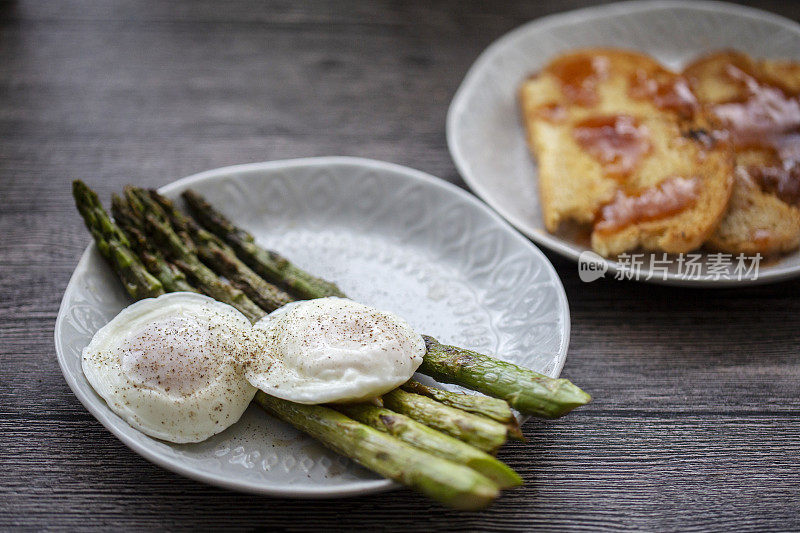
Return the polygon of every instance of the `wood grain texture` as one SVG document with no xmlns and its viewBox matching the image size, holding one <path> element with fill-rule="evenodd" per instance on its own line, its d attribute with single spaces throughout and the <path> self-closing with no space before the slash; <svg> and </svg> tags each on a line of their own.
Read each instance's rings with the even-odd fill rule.
<svg viewBox="0 0 800 533">
<path fill-rule="evenodd" d="M 358 155 L 409 165 L 463 186 L 447 152 L 443 130 L 447 105 L 468 67 L 486 45 L 515 26 L 542 15 L 584 5 L 578 1 L 500 3 L 467 1 L 162 2 L 150 1 L 68 2 L 0 2 L 0 466 L 0 528 L 38 529 L 181 529 L 212 528 L 451 530 L 800 530 L 800 281 L 747 289 L 692 290 L 608 281 L 582 284 L 572 263 L 550 255 L 564 283 L 572 311 L 572 341 L 564 374 L 593 394 L 596 401 L 563 420 L 526 424 L 527 444 L 511 444 L 500 456 L 525 477 L 525 487 L 507 493 L 489 510 L 479 513 L 449 512 L 407 491 L 344 500 L 294 501 L 238 494 L 195 483 L 149 464 L 116 440 L 84 409 L 65 384 L 56 361 L 51 335 L 61 295 L 88 237 L 71 202 L 69 180 L 84 178 L 105 197 L 128 182 L 154 187 L 200 170 L 236 163 L 318 155 Z M 800 4 L 776 1 L 757 4 L 798 20 Z"/>
</svg>

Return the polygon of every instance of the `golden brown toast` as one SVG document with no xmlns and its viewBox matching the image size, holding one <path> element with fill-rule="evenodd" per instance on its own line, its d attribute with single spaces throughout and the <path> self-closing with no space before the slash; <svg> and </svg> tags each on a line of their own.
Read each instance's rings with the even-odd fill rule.
<svg viewBox="0 0 800 533">
<path fill-rule="evenodd" d="M 725 216 L 706 243 L 711 248 L 726 252 L 735 253 L 771 255 L 790 251 L 800 246 L 800 210 L 782 201 L 773 194 L 766 193 L 745 174 L 737 173 L 731 200 Z"/>
<path fill-rule="evenodd" d="M 723 51 L 701 58 L 685 68 L 684 74 L 701 103 L 705 107 L 715 126 L 727 132 L 735 153 L 736 177 L 733 195 L 727 212 L 708 242 L 710 247 L 726 252 L 768 255 L 792 250 L 800 245 L 800 108 L 800 64 L 781 61 L 757 61 L 744 54 L 732 51 Z"/>
<path fill-rule="evenodd" d="M 697 104 L 682 77 L 664 68 L 648 56 L 621 50 L 594 49 L 573 52 L 559 57 L 525 82 L 519 93 L 530 146 L 538 163 L 540 196 L 547 231 L 555 232 L 563 222 L 572 221 L 593 225 L 591 241 L 594 250 L 604 255 L 615 255 L 638 247 L 671 252 L 685 252 L 700 246 L 713 231 L 725 211 L 732 188 L 732 160 L 728 149 L 702 133 L 705 123 L 697 117 Z"/>
</svg>

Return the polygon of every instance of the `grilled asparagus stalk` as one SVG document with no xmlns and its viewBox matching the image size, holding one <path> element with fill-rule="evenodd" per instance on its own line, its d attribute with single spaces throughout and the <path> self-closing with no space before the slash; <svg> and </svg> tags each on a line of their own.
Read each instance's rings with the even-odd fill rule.
<svg viewBox="0 0 800 533">
<path fill-rule="evenodd" d="M 442 382 L 457 384 L 496 398 L 502 398 L 520 412 L 546 418 L 557 418 L 590 401 L 590 396 L 566 379 L 554 379 L 510 363 L 476 352 L 452 346 L 444 345 L 429 336 L 423 336 L 428 350 L 418 371 Z"/>
<path fill-rule="evenodd" d="M 436 456 L 408 444 L 393 436 L 351 419 L 339 412 L 324 406 L 298 404 L 275 398 L 258 391 L 254 400 L 263 408 L 279 418 L 317 439 L 326 446 L 383 476 L 418 490 L 428 496 L 453 508 L 469 510 L 481 509 L 493 501 L 498 495 L 497 486 L 489 479 L 471 468 Z"/>
<path fill-rule="evenodd" d="M 512 410 L 506 401 L 497 398 L 452 392 L 442 389 L 427 386 L 415 380 L 411 380 L 400 387 L 407 391 L 429 397 L 442 403 L 465 411 L 485 416 L 506 424 L 515 419 Z"/>
<path fill-rule="evenodd" d="M 301 299 L 310 299 L 329 296 L 345 297 L 344 293 L 334 284 L 314 276 L 300 269 L 275 252 L 266 250 L 256 245 L 254 237 L 246 231 L 233 225 L 229 220 L 216 210 L 198 194 L 191 190 L 187 190 L 182 194 L 193 216 L 205 227 L 234 248 L 236 254 L 264 279 L 283 287 L 297 295 Z"/>
<path fill-rule="evenodd" d="M 149 195 L 140 192 L 133 188 L 128 187 L 125 191 L 125 196 L 130 208 L 144 220 L 146 234 L 153 236 L 153 241 L 160 251 L 167 257 L 204 293 L 218 300 L 229 304 L 237 308 L 251 320 L 255 321 L 264 316 L 265 312 L 260 308 L 240 290 L 221 279 L 200 261 L 193 249 L 188 246 L 186 240 L 175 232 L 163 213 L 153 207 L 154 203 L 149 199 Z"/>
<path fill-rule="evenodd" d="M 384 406 L 393 411 L 398 412 L 439 431 L 443 432 L 483 451 L 493 453 L 506 442 L 507 430 L 505 425 L 494 420 L 467 412 L 445 405 L 427 397 L 407 392 L 401 389 L 396 389 L 382 396 Z"/>
<path fill-rule="evenodd" d="M 204 262 L 217 272 L 230 280 L 232 284 L 245 292 L 250 299 L 265 311 L 270 312 L 295 299 L 274 285 L 267 282 L 238 258 L 233 249 L 216 236 L 202 228 L 191 218 L 176 208 L 171 200 L 165 197 L 154 190 L 148 190 L 149 196 L 163 211 L 178 234 L 186 236 L 192 240 L 198 256 Z M 145 193 L 140 190 L 139 194 Z"/>
<path fill-rule="evenodd" d="M 511 488 L 522 484 L 522 479 L 509 467 L 489 454 L 459 440 L 431 428 L 404 415 L 370 404 L 337 405 L 336 409 L 353 419 L 390 434 L 414 446 L 451 461 L 468 466 L 492 480 L 500 488 Z"/>
<path fill-rule="evenodd" d="M 80 180 L 74 180 L 73 185 L 73 194 L 77 207 L 94 239 L 101 254 L 117 274 L 127 292 L 132 298 L 139 299 L 157 296 L 165 292 L 162 283 L 150 273 L 131 249 L 131 244 L 124 232 L 112 221 L 100 202 L 96 193 Z"/>
<path fill-rule="evenodd" d="M 440 381 L 457 384 L 493 397 L 505 400 L 513 407 L 522 413 L 547 418 L 556 418 L 590 401 L 591 397 L 566 379 L 554 379 L 484 354 L 453 346 L 442 345 L 430 337 L 425 337 L 429 350 L 419 371 Z M 234 225 L 194 191 L 187 190 L 182 195 L 196 219 L 203 225 L 233 247 L 237 254 L 257 272 L 272 282 L 285 287 L 300 298 L 316 298 L 334 295 L 344 296 L 338 288 L 334 291 L 316 283 L 304 284 L 301 289 L 296 286 L 296 280 L 305 278 L 322 281 L 304 272 L 283 258 L 256 245 L 253 236 Z"/>
<path fill-rule="evenodd" d="M 414 380 L 410 381 L 401 386 L 403 390 L 428 397 L 446 405 L 471 413 L 484 416 L 502 423 L 507 426 L 508 436 L 517 440 L 524 440 L 518 421 L 507 402 L 501 399 L 484 396 L 452 392 L 443 389 L 427 386 Z"/>
<path fill-rule="evenodd" d="M 112 212 L 117 223 L 128 237 L 140 259 L 150 273 L 157 277 L 161 282 L 166 292 L 197 292 L 197 290 L 189 284 L 184 273 L 174 265 L 168 262 L 159 251 L 150 245 L 141 229 L 144 225 L 144 221 L 137 218 L 128 205 L 120 196 L 113 194 L 112 199 Z"/>
</svg>

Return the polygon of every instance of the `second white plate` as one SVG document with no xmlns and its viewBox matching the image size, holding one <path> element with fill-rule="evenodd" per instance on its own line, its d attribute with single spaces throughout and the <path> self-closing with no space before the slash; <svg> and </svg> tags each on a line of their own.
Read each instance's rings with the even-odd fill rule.
<svg viewBox="0 0 800 533">
<path fill-rule="evenodd" d="M 357 158 L 313 158 L 236 166 L 208 171 L 165 186 L 160 191 L 173 198 L 186 188 L 193 187 L 238 224 L 251 231 L 262 245 L 280 251 L 304 268 L 336 282 L 351 298 L 401 315 L 417 329 L 446 342 L 498 354 L 514 362 L 555 377 L 564 365 L 569 338 L 569 315 L 566 297 L 557 274 L 541 252 L 473 196 L 443 181 L 405 167 Z M 331 497 L 366 493 L 389 489 L 393 484 L 326 449 L 317 442 L 251 405 L 240 422 L 202 443 L 181 445 L 155 440 L 132 428 L 116 415 L 93 390 L 81 372 L 80 353 L 97 331 L 131 301 L 92 243 L 84 253 L 65 292 L 55 328 L 56 352 L 67 383 L 87 409 L 126 445 L 153 462 L 181 474 L 216 485 L 256 493 L 298 497 Z"/>
<path fill-rule="evenodd" d="M 758 10 L 720 2 L 643 1 L 621 3 L 579 10 L 538 19 L 507 34 L 488 47 L 471 68 L 451 103 L 447 119 L 447 141 L 455 164 L 469 186 L 505 218 L 536 242 L 564 256 L 577 260 L 587 247 L 548 233 L 544 227 L 539 204 L 536 167 L 527 148 L 517 100 L 517 91 L 524 78 L 540 69 L 554 56 L 570 49 L 601 46 L 626 48 L 650 54 L 667 66 L 677 68 L 705 52 L 728 48 L 740 49 L 756 57 L 800 59 L 800 25 L 787 19 Z M 686 275 L 689 269 L 674 261 L 667 269 L 656 271 L 648 253 L 640 270 L 640 279 L 671 284 L 705 286 L 771 282 L 800 275 L 800 253 L 795 253 L 769 265 L 761 264 L 757 273 L 738 279 L 733 258 L 722 276 L 710 274 L 708 255 L 700 257 L 702 268 L 700 275 Z M 624 267 L 615 261 L 604 261 L 612 274 Z"/>
</svg>

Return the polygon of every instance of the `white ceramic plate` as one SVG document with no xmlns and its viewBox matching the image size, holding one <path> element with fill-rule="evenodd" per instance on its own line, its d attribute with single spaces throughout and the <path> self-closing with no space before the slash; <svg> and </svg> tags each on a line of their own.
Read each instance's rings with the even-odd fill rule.
<svg viewBox="0 0 800 533">
<path fill-rule="evenodd" d="M 737 48 L 756 56 L 800 60 L 800 25 L 787 19 L 758 10 L 720 2 L 688 2 L 654 1 L 650 2 L 626 2 L 568 12 L 535 20 L 505 35 L 486 49 L 471 68 L 451 103 L 447 119 L 447 138 L 450 151 L 458 169 L 471 188 L 505 218 L 536 242 L 564 256 L 577 260 L 586 247 L 550 234 L 545 230 L 539 205 L 536 167 L 527 148 L 517 100 L 517 90 L 524 78 L 543 67 L 551 58 L 564 51 L 577 48 L 601 46 L 627 48 L 650 54 L 667 66 L 677 68 L 705 52 L 727 48 Z M 800 253 L 795 253 L 769 265 L 761 264 L 757 278 L 752 274 L 739 281 L 734 261 L 719 279 L 709 272 L 707 256 L 702 256 L 703 271 L 698 275 L 683 276 L 674 262 L 665 273 L 652 269 L 650 253 L 641 272 L 643 280 L 649 273 L 650 281 L 684 285 L 705 286 L 771 282 L 800 275 Z M 615 274 L 621 265 L 613 261 L 606 261 L 609 270 Z"/>
<path fill-rule="evenodd" d="M 569 307 L 558 275 L 541 252 L 473 196 L 443 181 L 405 167 L 357 158 L 313 158 L 227 167 L 188 177 L 160 189 L 174 199 L 186 188 L 194 188 L 237 223 L 251 231 L 261 244 L 279 251 L 303 267 L 335 282 L 353 299 L 398 313 L 418 329 L 449 343 L 501 354 L 504 358 L 555 377 L 564 364 L 569 338 Z M 114 414 L 88 384 L 81 370 L 80 354 L 95 332 L 131 302 L 93 244 L 84 252 L 65 292 L 55 328 L 56 353 L 68 384 L 83 404 L 107 428 L 133 450 L 157 464 L 184 475 L 216 485 L 256 493 L 300 497 L 329 497 L 368 493 L 387 489 L 395 485 L 339 456 L 252 405 L 236 425 L 200 444 L 178 445 L 155 440 L 133 429 Z"/>
</svg>

